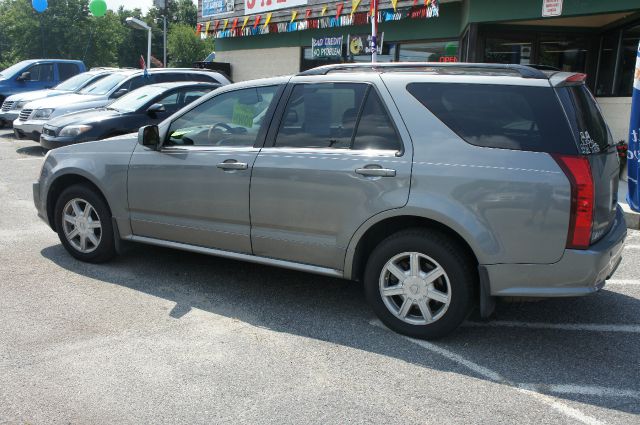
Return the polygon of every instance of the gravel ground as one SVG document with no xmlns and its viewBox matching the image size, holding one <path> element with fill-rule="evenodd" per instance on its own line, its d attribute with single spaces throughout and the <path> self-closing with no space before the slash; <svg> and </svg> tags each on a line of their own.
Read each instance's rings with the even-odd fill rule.
<svg viewBox="0 0 640 425">
<path fill-rule="evenodd" d="M 366 305 L 361 284 L 149 246 L 137 246 L 108 264 L 94 265 L 77 262 L 65 252 L 54 233 L 37 218 L 32 202 L 31 183 L 37 176 L 44 153 L 31 141 L 16 141 L 7 129 L 0 131 L 0 423 L 132 423 L 387 423 L 497 423 L 514 424 L 566 423 L 609 424 L 640 423 L 640 274 L 635 265 L 640 263 L 640 232 L 630 231 L 622 265 L 610 283 L 599 293 L 585 298 L 499 304 L 495 321 L 487 323 L 469 322 L 449 338 L 433 343 L 408 339 L 383 328 Z"/>
</svg>

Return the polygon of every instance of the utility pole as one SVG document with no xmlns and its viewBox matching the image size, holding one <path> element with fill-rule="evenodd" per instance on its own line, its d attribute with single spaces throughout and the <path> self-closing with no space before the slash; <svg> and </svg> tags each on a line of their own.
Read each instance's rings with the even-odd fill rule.
<svg viewBox="0 0 640 425">
<path fill-rule="evenodd" d="M 164 39 L 163 50 L 164 53 L 163 58 L 163 64 L 166 69 L 167 65 L 167 22 L 168 12 L 169 0 L 164 0 L 164 5 L 163 28 L 163 41 Z"/>
</svg>

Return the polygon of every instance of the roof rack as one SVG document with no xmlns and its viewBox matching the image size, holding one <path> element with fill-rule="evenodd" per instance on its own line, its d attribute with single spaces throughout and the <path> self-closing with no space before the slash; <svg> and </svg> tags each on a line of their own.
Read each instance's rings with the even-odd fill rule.
<svg viewBox="0 0 640 425">
<path fill-rule="evenodd" d="M 542 79 L 548 79 L 548 76 L 540 70 L 528 66 L 513 64 L 461 63 L 463 62 L 451 63 L 429 62 L 417 63 L 419 62 L 395 62 L 391 63 L 360 63 L 327 65 L 318 67 L 296 74 L 300 76 L 325 75 L 334 72 L 404 72 L 421 71 L 451 73 L 484 73 L 493 75 L 500 74 L 505 74 L 518 75 L 523 78 Z"/>
</svg>

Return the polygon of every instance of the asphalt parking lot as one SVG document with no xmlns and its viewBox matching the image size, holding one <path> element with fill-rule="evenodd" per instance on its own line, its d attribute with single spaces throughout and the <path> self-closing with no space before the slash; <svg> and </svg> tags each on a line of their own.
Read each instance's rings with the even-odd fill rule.
<svg viewBox="0 0 640 425">
<path fill-rule="evenodd" d="M 451 337 L 434 343 L 409 339 L 382 328 L 366 304 L 361 286 L 357 283 L 148 246 L 134 246 L 126 255 L 104 265 L 84 264 L 67 255 L 54 233 L 35 216 L 30 185 L 37 176 L 44 152 L 34 142 L 14 140 L 7 129 L 0 130 L 0 423 L 208 423 L 494 423 L 517 424 L 563 423 L 606 424 L 640 423 L 640 269 L 640 231 L 630 231 L 620 270 L 600 293 L 585 298 L 499 304 L 496 320 L 486 323 L 470 321 Z"/>
</svg>

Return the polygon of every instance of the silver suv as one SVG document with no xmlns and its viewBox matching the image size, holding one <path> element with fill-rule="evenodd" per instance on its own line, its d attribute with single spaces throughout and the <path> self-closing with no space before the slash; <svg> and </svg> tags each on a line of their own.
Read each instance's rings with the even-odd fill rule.
<svg viewBox="0 0 640 425">
<path fill-rule="evenodd" d="M 38 213 L 58 234 L 68 253 L 83 261 L 104 262 L 118 252 L 122 241 L 140 242 L 361 281 L 373 310 L 388 327 L 412 337 L 437 338 L 454 330 L 477 305 L 483 318 L 491 315 L 496 297 L 561 297 L 585 295 L 600 290 L 619 264 L 627 227 L 617 202 L 618 160 L 612 137 L 581 74 L 543 72 L 526 66 L 473 64 L 428 64 L 344 65 L 322 67 L 293 76 L 250 81 L 221 87 L 158 125 L 143 127 L 135 134 L 49 151 L 33 191 Z"/>
</svg>

